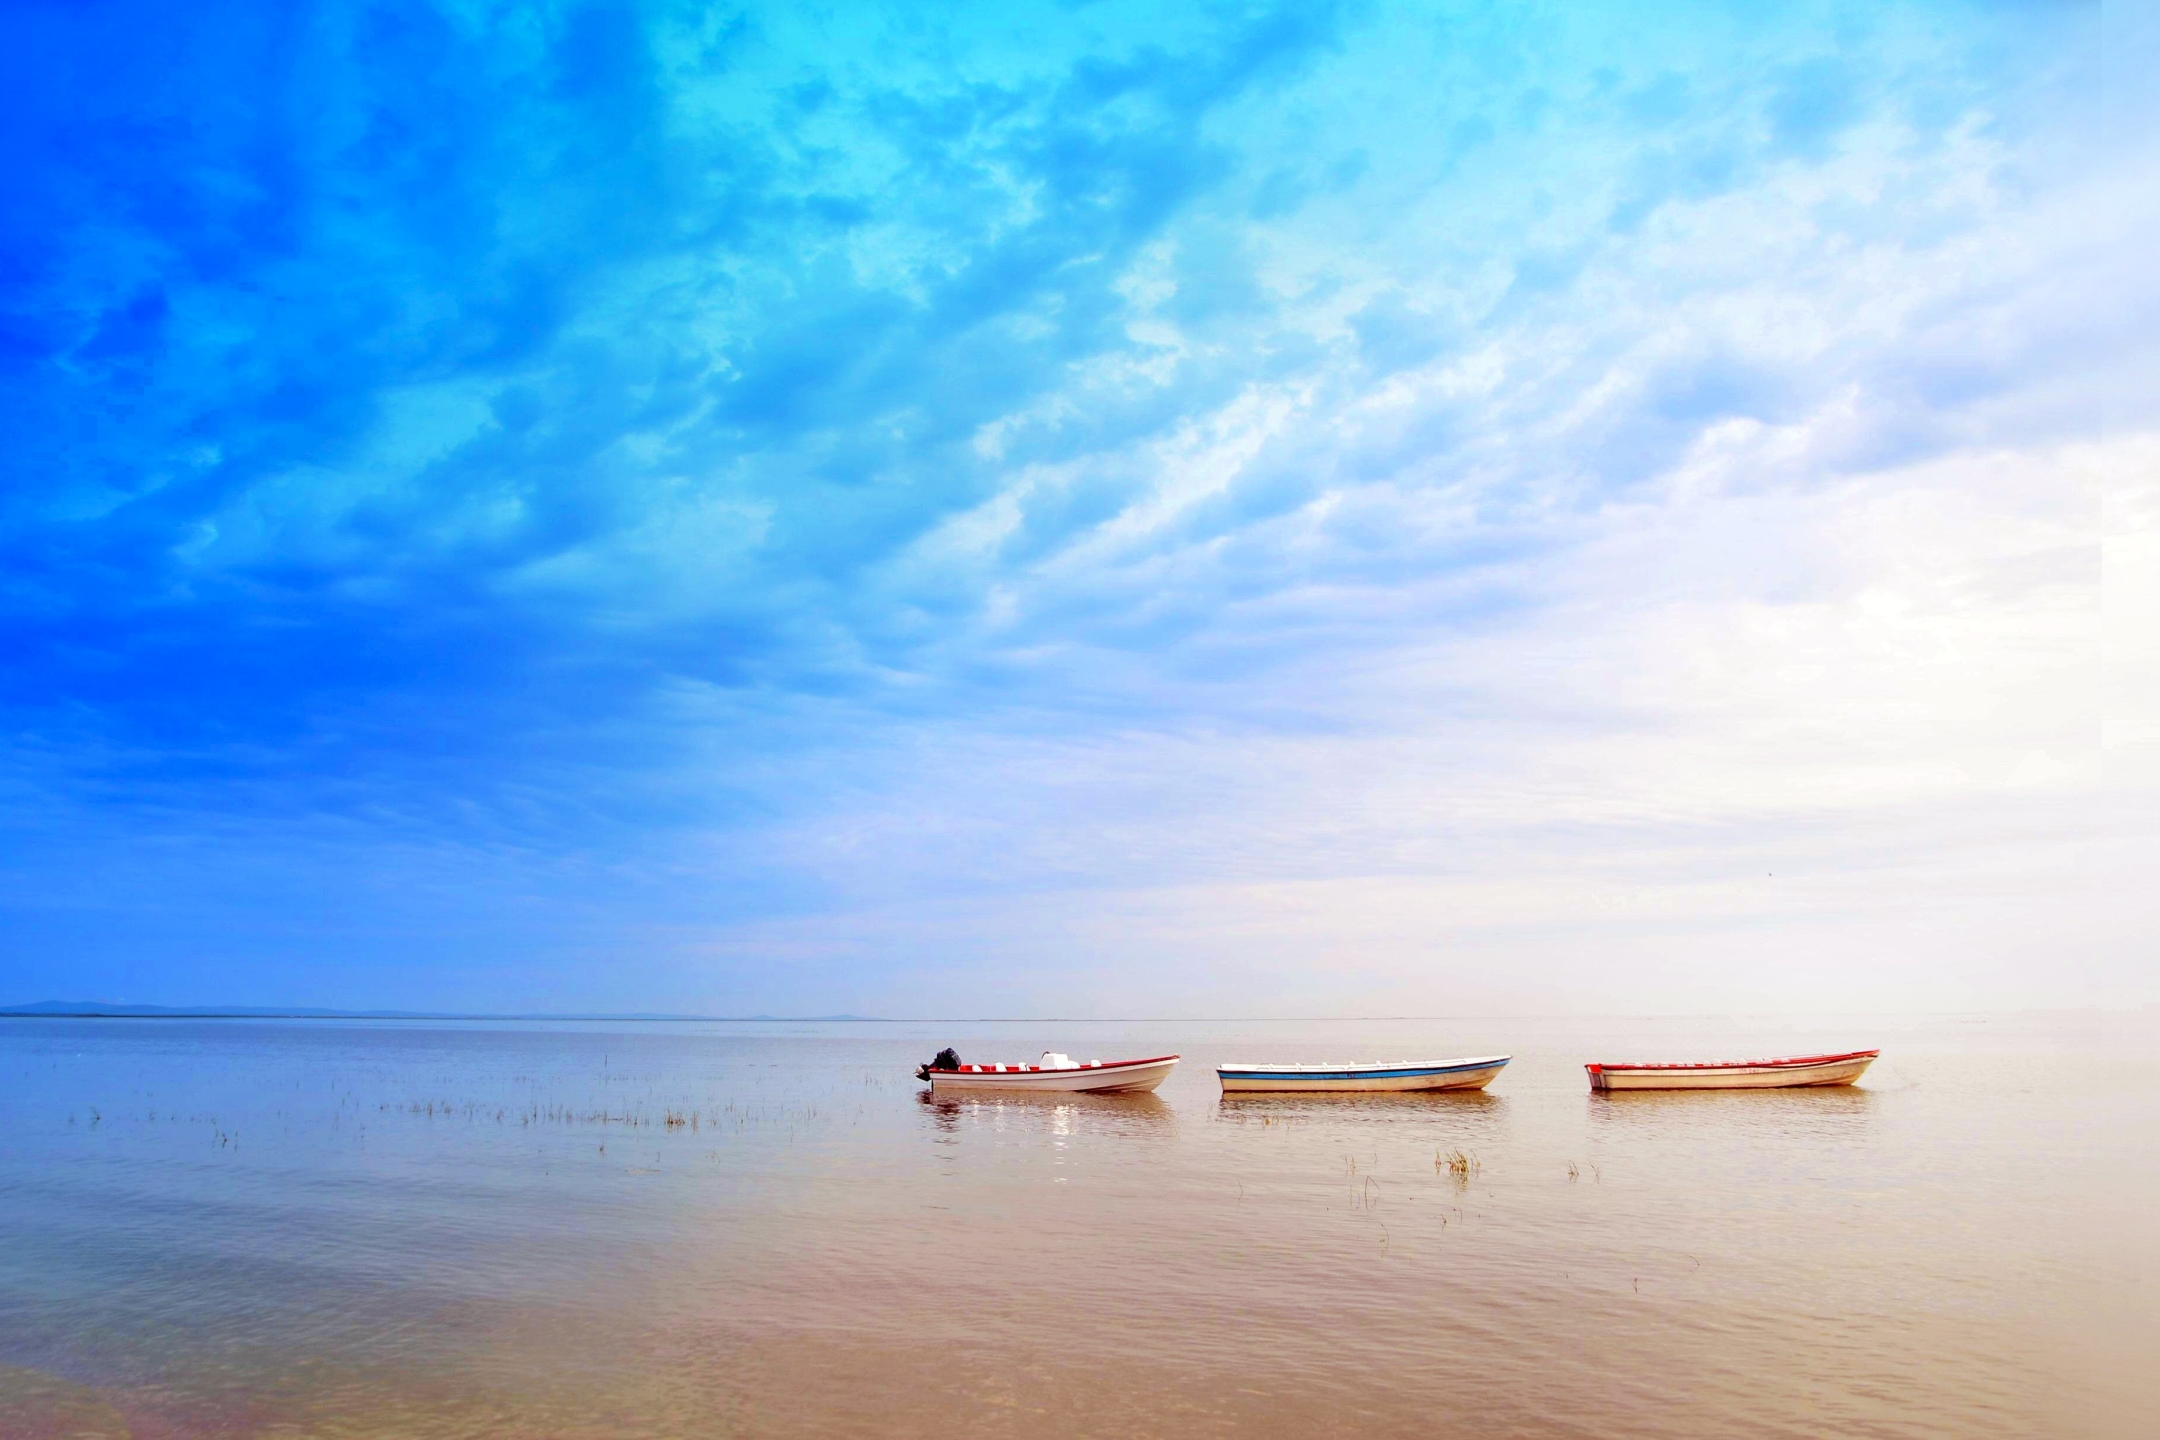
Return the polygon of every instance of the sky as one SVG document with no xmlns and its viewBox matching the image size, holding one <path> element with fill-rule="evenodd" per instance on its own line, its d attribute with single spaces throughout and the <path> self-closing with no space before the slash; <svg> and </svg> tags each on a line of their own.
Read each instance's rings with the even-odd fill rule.
<svg viewBox="0 0 2160 1440">
<path fill-rule="evenodd" d="M 1086 1016 L 1423 1015 L 2118 1007 L 2160 1002 L 2160 266 L 2153 7 L 2054 3 L 906 5 L 67 3 L 0 9 L 0 997 L 457 1009 Z"/>
</svg>

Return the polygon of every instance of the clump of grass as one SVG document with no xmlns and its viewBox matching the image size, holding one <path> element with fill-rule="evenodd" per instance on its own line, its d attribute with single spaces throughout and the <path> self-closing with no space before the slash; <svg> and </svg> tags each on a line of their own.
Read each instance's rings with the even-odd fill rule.
<svg viewBox="0 0 2160 1440">
<path fill-rule="evenodd" d="M 1579 1180 L 1579 1168 L 1576 1162 L 1570 1160 L 1567 1165 L 1567 1170 L 1568 1176 L 1571 1182 Z"/>
<path fill-rule="evenodd" d="M 1481 1162 L 1465 1151 L 1457 1149 L 1452 1151 L 1436 1152 L 1436 1171 L 1444 1172 L 1459 1185 L 1465 1185 L 1481 1172 Z"/>
</svg>

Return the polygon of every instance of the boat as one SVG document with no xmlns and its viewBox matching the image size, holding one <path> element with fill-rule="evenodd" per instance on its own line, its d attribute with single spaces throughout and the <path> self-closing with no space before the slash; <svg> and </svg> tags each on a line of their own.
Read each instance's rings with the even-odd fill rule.
<svg viewBox="0 0 2160 1440">
<path fill-rule="evenodd" d="M 1490 1083 L 1511 1058 L 1507 1055 L 1463 1059 L 1412 1061 L 1272 1065 L 1264 1064 L 1223 1064 L 1216 1068 L 1223 1092 L 1386 1092 L 1443 1090 L 1480 1090 Z"/>
<path fill-rule="evenodd" d="M 928 1081 L 934 1091 L 968 1089 L 1028 1092 L 1138 1093 L 1155 1091 L 1179 1061 L 1180 1055 L 1113 1061 L 1092 1060 L 1080 1063 L 1059 1052 L 1044 1052 L 1038 1064 L 960 1064 L 951 1051 L 917 1070 L 917 1078 Z"/>
<path fill-rule="evenodd" d="M 1666 1063 L 1586 1064 L 1592 1091 L 1746 1089 L 1815 1087 L 1852 1085 L 1881 1052 L 1873 1049 L 1853 1052 L 1758 1060 Z"/>
</svg>

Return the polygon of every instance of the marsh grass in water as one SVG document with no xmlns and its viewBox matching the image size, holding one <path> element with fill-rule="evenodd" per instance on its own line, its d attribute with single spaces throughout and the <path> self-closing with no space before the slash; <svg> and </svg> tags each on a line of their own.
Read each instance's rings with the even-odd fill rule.
<svg viewBox="0 0 2160 1440">
<path fill-rule="evenodd" d="M 1435 1167 L 1437 1171 L 1444 1171 L 1459 1187 L 1464 1186 L 1481 1173 L 1482 1165 L 1479 1160 L 1460 1148 L 1450 1151 L 1436 1152 Z"/>
</svg>

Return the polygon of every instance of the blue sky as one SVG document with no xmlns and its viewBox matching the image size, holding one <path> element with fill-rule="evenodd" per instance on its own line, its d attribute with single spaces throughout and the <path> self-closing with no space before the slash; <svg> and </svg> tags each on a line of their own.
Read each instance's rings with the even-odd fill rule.
<svg viewBox="0 0 2160 1440">
<path fill-rule="evenodd" d="M 2143 10 L 2047 4 L 832 6 L 83 4 L 7 8 L 0 305 L 0 999 L 883 1013 L 1229 1014 L 2135 1003 L 2151 1001 L 2160 492 L 2153 420 L 2160 286 L 2131 239 L 2158 220 Z"/>
</svg>

